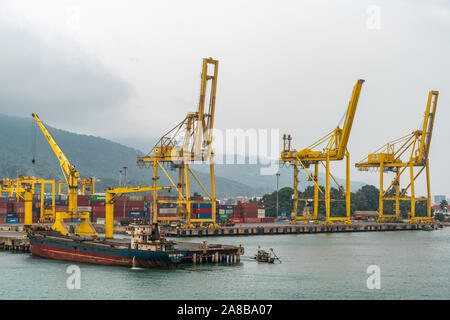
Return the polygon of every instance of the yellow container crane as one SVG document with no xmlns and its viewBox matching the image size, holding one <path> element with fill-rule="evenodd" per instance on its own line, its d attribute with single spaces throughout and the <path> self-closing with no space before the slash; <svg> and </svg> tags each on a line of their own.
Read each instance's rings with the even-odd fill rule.
<svg viewBox="0 0 450 320">
<path fill-rule="evenodd" d="M 410 223 L 431 223 L 431 197 L 429 167 L 429 152 L 439 92 L 437 91 L 429 91 L 422 129 L 420 130 L 415 130 L 410 134 L 387 143 L 355 165 L 360 171 L 367 171 L 371 168 L 378 169 L 380 173 L 379 202 L 379 222 L 401 221 L 400 212 L 400 201 L 411 201 L 411 216 Z M 427 197 L 415 197 L 415 181 L 424 169 L 426 173 Z M 416 201 L 427 201 L 427 213 L 425 217 L 417 217 L 415 211 Z M 385 200 L 390 200 L 395 202 L 395 213 L 386 215 L 383 211 L 383 205 Z M 391 172 L 395 173 L 395 178 L 388 187 L 384 191 L 384 185 L 383 176 L 385 172 Z M 407 169 L 409 172 L 409 183 L 402 191 L 400 187 L 400 177 Z M 411 196 L 407 198 L 406 193 L 410 188 Z M 415 175 L 414 168 L 419 167 L 419 171 Z M 392 189 L 395 192 L 393 196 L 388 194 Z"/>
<path fill-rule="evenodd" d="M 79 174 L 75 169 L 75 167 L 71 164 L 67 158 L 37 115 L 33 112 L 32 116 L 36 121 L 58 159 L 63 175 L 68 186 L 68 212 L 55 212 L 55 220 L 52 229 L 59 232 L 64 235 L 70 235 L 64 223 L 64 219 L 70 219 L 77 218 L 81 219 L 81 222 L 76 229 L 75 234 L 80 235 L 97 236 L 97 234 L 89 220 L 89 212 L 78 212 L 77 200 L 78 190 L 78 184 Z"/>
<path fill-rule="evenodd" d="M 30 184 L 32 188 L 32 192 L 34 193 L 36 184 L 40 184 L 40 207 L 41 213 L 40 217 L 39 222 L 43 223 L 48 222 L 54 222 L 56 213 L 55 212 L 55 180 L 46 179 L 42 179 L 34 177 L 20 177 L 14 180 L 20 185 L 23 184 Z M 52 204 L 50 209 L 45 209 L 44 203 L 45 187 L 46 184 L 50 184 L 52 189 Z"/>
<path fill-rule="evenodd" d="M 2 192 L 8 192 L 11 196 L 15 194 L 17 198 L 17 202 L 21 198 L 23 198 L 25 202 L 25 206 L 24 211 L 25 209 L 24 225 L 28 226 L 32 226 L 32 199 L 34 188 L 32 184 L 28 183 L 23 183 L 21 184 L 18 180 L 14 181 L 13 179 L 3 179 L 2 183 L 0 186 L 0 196 Z"/>
<path fill-rule="evenodd" d="M 344 123 L 342 128 L 338 127 L 325 136 L 306 148 L 299 151 L 291 148 L 291 135 L 283 134 L 283 150 L 281 153 L 280 161 L 292 164 L 294 168 L 294 195 L 293 193 L 294 206 L 293 211 L 295 216 L 291 224 L 298 224 L 298 220 L 306 224 L 310 220 L 318 224 L 318 212 L 319 192 L 324 195 L 326 214 L 326 218 L 325 225 L 334 225 L 333 221 L 342 221 L 346 225 L 351 225 L 350 214 L 350 155 L 347 149 L 347 146 L 361 90 L 364 80 L 359 79 L 355 84 L 345 117 Z M 309 178 L 314 184 L 314 206 L 313 217 L 308 217 L 298 216 L 298 201 L 310 201 L 313 199 L 302 199 L 298 198 L 298 175 L 299 167 L 303 169 L 308 174 Z M 345 195 L 346 211 L 346 217 L 331 217 L 330 212 L 330 201 L 341 201 L 336 199 L 331 199 L 330 194 L 330 177 L 334 180 L 340 191 Z M 344 191 L 338 183 L 330 172 L 330 162 L 342 160 L 345 156 L 346 160 L 346 187 Z M 318 184 L 318 168 L 320 163 L 324 166 L 326 175 L 326 181 L 325 190 L 321 189 Z M 308 169 L 312 165 L 314 165 L 314 174 L 311 174 Z"/>
<path fill-rule="evenodd" d="M 95 195 L 95 185 L 96 179 L 91 177 L 85 179 L 79 178 L 78 180 L 78 184 L 81 185 L 81 193 L 83 196 L 86 195 L 86 191 L 90 191 L 91 195 Z M 61 181 L 58 181 L 58 195 L 62 195 L 62 185 L 68 184 L 64 181 L 59 180 Z"/>
<path fill-rule="evenodd" d="M 201 227 L 204 222 L 209 222 L 209 228 L 218 228 L 219 226 L 216 222 L 216 202 L 214 168 L 214 155 L 212 149 L 212 143 L 218 69 L 218 61 L 211 58 L 204 58 L 202 68 L 200 98 L 197 112 L 188 114 L 185 119 L 161 138 L 147 155 L 139 157 L 137 162 L 139 166 L 149 165 L 153 170 L 153 198 L 152 209 L 153 223 L 166 220 L 174 220 L 174 218 L 168 218 L 158 217 L 158 203 L 176 203 L 179 215 L 187 218 L 183 228 L 193 228 L 192 222 L 199 222 Z M 158 172 L 160 168 L 178 193 L 178 200 L 164 200 L 158 199 Z M 211 188 L 210 193 L 190 168 L 190 163 L 196 161 L 208 161 L 210 168 L 210 178 Z M 212 219 L 191 219 L 191 206 L 195 203 L 210 203 L 212 208 Z M 191 199 L 191 192 L 190 175 L 194 178 L 209 199 L 203 201 Z M 174 182 L 162 164 L 167 164 L 178 171 L 178 184 Z M 207 99 L 207 88 L 209 84 L 209 106 L 206 113 L 205 107 Z M 175 220 L 182 219 L 178 216 Z M 208 67 L 213 70 L 208 71 Z"/>
<path fill-rule="evenodd" d="M 129 193 L 146 192 L 151 191 L 155 191 L 155 187 L 120 187 L 116 188 L 107 188 L 105 194 L 105 239 L 113 239 L 114 223 L 114 205 L 115 201 L 119 199 L 123 194 Z M 156 190 L 160 190 L 171 189 L 170 185 L 169 187 L 157 187 Z"/>
</svg>

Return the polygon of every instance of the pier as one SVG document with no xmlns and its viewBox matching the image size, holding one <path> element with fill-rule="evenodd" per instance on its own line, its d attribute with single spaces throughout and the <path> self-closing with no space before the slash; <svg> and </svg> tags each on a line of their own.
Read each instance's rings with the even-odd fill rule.
<svg viewBox="0 0 450 320">
<path fill-rule="evenodd" d="M 375 223 L 356 223 L 352 225 L 341 225 L 327 226 L 319 224 L 300 224 L 296 225 L 286 224 L 278 224 L 262 225 L 246 224 L 230 227 L 226 227 L 215 229 L 202 228 L 190 229 L 162 228 L 161 231 L 166 237 L 195 237 L 218 236 L 239 236 L 262 235 L 297 234 L 325 233 L 346 232 L 403 231 L 414 230 L 422 230 L 430 227 L 436 230 L 444 225 L 438 223 L 426 224 L 394 223 Z"/>
<path fill-rule="evenodd" d="M 29 252 L 29 242 L 24 233 L 15 231 L 0 231 L 0 250 L 19 252 Z"/>
</svg>

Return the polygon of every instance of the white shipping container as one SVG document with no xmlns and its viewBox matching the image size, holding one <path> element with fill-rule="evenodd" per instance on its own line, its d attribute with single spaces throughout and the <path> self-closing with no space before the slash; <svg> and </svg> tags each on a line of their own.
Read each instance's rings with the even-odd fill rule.
<svg viewBox="0 0 450 320">
<path fill-rule="evenodd" d="M 90 206 L 78 206 L 78 212 L 92 212 L 92 207 Z"/>
<path fill-rule="evenodd" d="M 164 214 L 176 214 L 177 212 L 177 208 L 160 208 L 159 211 L 159 213 Z"/>
<path fill-rule="evenodd" d="M 259 207 L 257 215 L 258 218 L 264 218 L 265 216 L 265 209 L 260 209 Z"/>
<path fill-rule="evenodd" d="M 105 218 L 97 218 L 97 222 L 95 223 L 100 224 L 105 224 Z"/>
<path fill-rule="evenodd" d="M 225 214 L 225 209 L 219 209 L 219 214 Z"/>
</svg>

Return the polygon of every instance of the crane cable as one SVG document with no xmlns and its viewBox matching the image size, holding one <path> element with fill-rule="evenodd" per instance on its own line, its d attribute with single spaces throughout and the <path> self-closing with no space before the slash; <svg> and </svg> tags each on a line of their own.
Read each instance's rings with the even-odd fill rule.
<svg viewBox="0 0 450 320">
<path fill-rule="evenodd" d="M 31 146 L 32 160 L 32 164 L 34 164 L 36 160 L 36 129 L 37 125 L 33 118 L 32 120 L 31 137 Z"/>
</svg>

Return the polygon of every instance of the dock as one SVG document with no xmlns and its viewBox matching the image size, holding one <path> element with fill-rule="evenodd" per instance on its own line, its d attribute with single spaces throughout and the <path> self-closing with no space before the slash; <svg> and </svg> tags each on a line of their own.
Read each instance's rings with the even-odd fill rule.
<svg viewBox="0 0 450 320">
<path fill-rule="evenodd" d="M 241 246 L 226 245 L 214 244 L 209 244 L 205 241 L 200 244 L 196 243 L 178 242 L 176 243 L 175 247 L 180 250 L 186 250 L 187 253 L 182 263 L 202 264 L 205 263 L 240 263 L 240 256 L 244 254 L 244 248 Z"/>
<path fill-rule="evenodd" d="M 393 223 L 374 223 L 356 223 L 350 226 L 342 225 L 326 226 L 322 224 L 300 224 L 296 225 L 276 223 L 263 225 L 247 224 L 242 224 L 231 227 L 224 227 L 217 229 L 200 228 L 192 229 L 161 228 L 161 232 L 167 237 L 198 237 L 221 236 L 240 236 L 263 235 L 298 234 L 325 233 L 348 232 L 371 232 L 394 231 L 404 231 L 421 230 L 428 227 L 435 229 L 442 227 L 443 225 L 439 223 L 425 224 Z"/>
<path fill-rule="evenodd" d="M 28 239 L 23 232 L 11 231 L 0 231 L 0 250 L 18 252 L 29 252 L 29 243 Z"/>
</svg>

